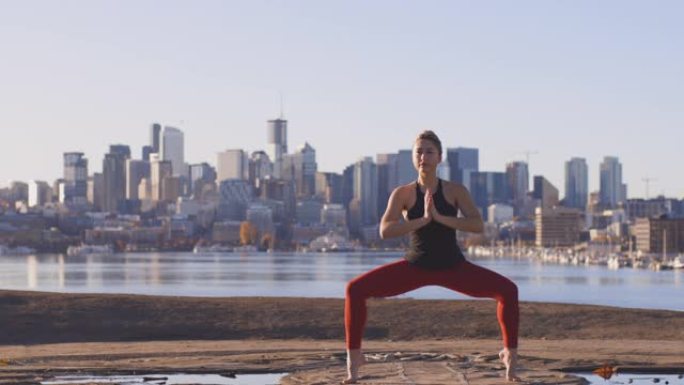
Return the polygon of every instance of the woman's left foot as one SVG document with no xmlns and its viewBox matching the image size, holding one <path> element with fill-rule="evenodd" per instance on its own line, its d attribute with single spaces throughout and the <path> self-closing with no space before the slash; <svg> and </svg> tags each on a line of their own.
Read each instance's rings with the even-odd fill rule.
<svg viewBox="0 0 684 385">
<path fill-rule="evenodd" d="M 505 366 L 506 370 L 505 372 L 505 376 L 508 381 L 515 382 L 520 382 L 521 380 L 517 375 L 516 371 L 517 367 L 517 349 L 512 349 L 505 348 L 499 352 L 499 357 L 502 362 Z"/>
</svg>

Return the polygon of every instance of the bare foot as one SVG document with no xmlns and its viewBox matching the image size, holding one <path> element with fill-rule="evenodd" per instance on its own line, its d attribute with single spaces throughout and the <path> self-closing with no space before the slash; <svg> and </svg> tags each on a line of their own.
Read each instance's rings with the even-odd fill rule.
<svg viewBox="0 0 684 385">
<path fill-rule="evenodd" d="M 519 382 L 522 380 L 516 375 L 517 363 L 517 349 L 511 349 L 505 348 L 499 352 L 499 357 L 502 362 L 506 367 L 505 376 L 508 381 L 515 382 Z"/>
<path fill-rule="evenodd" d="M 347 350 L 347 369 L 348 375 L 347 379 L 343 380 L 341 384 L 356 384 L 359 377 L 358 376 L 359 369 L 365 362 L 365 358 L 361 350 L 362 349 L 353 349 L 351 350 Z"/>
</svg>

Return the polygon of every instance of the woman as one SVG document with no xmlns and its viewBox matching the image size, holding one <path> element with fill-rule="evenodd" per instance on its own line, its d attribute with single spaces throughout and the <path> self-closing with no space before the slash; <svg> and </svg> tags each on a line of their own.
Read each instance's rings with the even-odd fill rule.
<svg viewBox="0 0 684 385">
<path fill-rule="evenodd" d="M 419 174 L 417 182 L 397 187 L 390 196 L 388 206 L 380 224 L 380 234 L 382 238 L 400 237 L 410 232 L 410 245 L 404 259 L 377 268 L 355 278 L 349 282 L 346 293 L 345 320 L 348 378 L 342 382 L 348 384 L 357 383 L 360 366 L 365 363 L 361 347 L 361 342 L 366 319 L 366 299 L 372 297 L 384 297 L 395 296 L 428 285 L 439 285 L 475 297 L 490 297 L 498 301 L 497 314 L 502 333 L 504 346 L 499 355 L 506 368 L 506 378 L 510 381 L 518 380 L 515 371 L 517 355 L 518 323 L 519 316 L 517 286 L 508 279 L 496 273 L 466 261 L 456 241 L 455 230 L 478 233 L 483 232 L 483 221 L 466 188 L 459 184 L 441 180 L 437 176 L 437 168 L 442 159 L 442 147 L 439 138 L 431 131 L 425 131 L 416 138 L 413 148 L 413 163 Z M 457 218 L 458 209 L 464 216 Z"/>
</svg>

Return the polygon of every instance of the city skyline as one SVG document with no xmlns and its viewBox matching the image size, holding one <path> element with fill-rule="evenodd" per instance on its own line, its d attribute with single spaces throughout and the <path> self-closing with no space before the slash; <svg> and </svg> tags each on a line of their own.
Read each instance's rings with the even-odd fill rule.
<svg viewBox="0 0 684 385">
<path fill-rule="evenodd" d="M 137 160 L 142 146 L 149 144 L 149 125 L 155 121 L 184 131 L 186 163 L 216 162 L 216 154 L 227 149 L 267 150 L 266 121 L 280 117 L 282 93 L 284 118 L 288 120 L 289 152 L 306 142 L 316 149 L 319 171 L 339 172 L 362 157 L 408 149 L 419 130 L 432 129 L 441 137 L 445 147 L 479 148 L 481 171 L 503 171 L 507 162 L 524 160 L 530 150 L 529 177 L 542 174 L 564 194 L 564 164 L 574 156 L 587 159 L 590 192 L 599 190 L 599 165 L 605 156 L 619 157 L 629 197 L 645 197 L 645 177 L 651 178 L 649 195 L 684 196 L 684 179 L 676 177 L 681 157 L 684 79 L 681 72 L 684 61 L 677 39 L 684 31 L 676 17 L 684 7 L 676 2 L 659 3 L 659 8 L 636 2 L 521 3 L 488 5 L 456 2 L 422 4 L 314 2 L 288 3 L 262 2 L 208 3 L 199 6 L 178 2 L 88 2 L 74 1 L 65 6 L 37 0 L 2 6 L 0 41 L 7 50 L 0 75 L 4 90 L 0 95 L 0 135 L 8 139 L 0 159 L 6 166 L 0 172 L 0 186 L 7 186 L 9 180 L 52 180 L 61 177 L 63 152 L 83 152 L 89 161 L 89 173 L 101 170 L 102 159 L 112 144 L 127 144 Z"/>
</svg>

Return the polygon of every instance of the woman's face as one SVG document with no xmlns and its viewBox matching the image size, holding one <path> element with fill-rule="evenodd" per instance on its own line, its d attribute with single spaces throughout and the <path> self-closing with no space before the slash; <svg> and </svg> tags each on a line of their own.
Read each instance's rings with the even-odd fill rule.
<svg viewBox="0 0 684 385">
<path fill-rule="evenodd" d="M 420 173 L 432 171 L 434 172 L 441 161 L 441 156 L 436 146 L 432 141 L 424 139 L 420 139 L 415 142 L 413 149 L 413 162 L 416 169 Z"/>
</svg>

